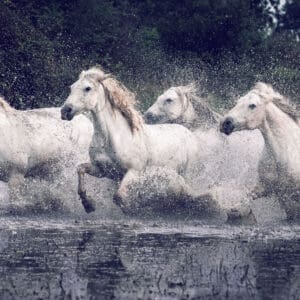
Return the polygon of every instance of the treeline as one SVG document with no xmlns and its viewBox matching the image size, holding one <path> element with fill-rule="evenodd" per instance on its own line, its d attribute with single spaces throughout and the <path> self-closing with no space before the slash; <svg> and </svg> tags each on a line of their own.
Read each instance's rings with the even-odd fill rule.
<svg viewBox="0 0 300 300">
<path fill-rule="evenodd" d="M 59 105 L 63 102 L 68 92 L 68 87 L 76 78 L 81 70 L 96 64 L 100 64 L 117 76 L 128 86 L 136 92 L 144 108 L 163 90 L 173 84 L 185 84 L 193 80 L 197 80 L 205 93 L 212 95 L 212 104 L 220 108 L 228 105 L 235 95 L 245 92 L 255 81 L 262 80 L 273 84 L 281 91 L 297 101 L 300 90 L 300 45 L 299 41 L 300 27 L 300 1 L 287 0 L 285 7 L 280 7 L 280 0 L 184 0 L 180 1 L 170 0 L 130 0 L 75 0 L 71 1 L 49 0 L 0 0 L 0 92 L 17 108 Z"/>
</svg>

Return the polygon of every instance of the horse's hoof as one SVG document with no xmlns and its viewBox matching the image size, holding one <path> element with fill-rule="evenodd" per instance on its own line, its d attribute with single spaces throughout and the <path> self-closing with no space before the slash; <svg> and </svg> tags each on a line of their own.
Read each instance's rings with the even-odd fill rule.
<svg viewBox="0 0 300 300">
<path fill-rule="evenodd" d="M 122 197 L 117 193 L 116 192 L 113 196 L 113 202 L 118 206 L 122 206 L 123 204 Z"/>
<path fill-rule="evenodd" d="M 95 202 L 91 199 L 86 199 L 89 197 L 84 197 L 86 198 L 82 198 L 81 201 L 82 204 L 86 213 L 88 213 L 88 214 L 96 210 L 96 206 Z"/>
<path fill-rule="evenodd" d="M 86 213 L 90 213 L 95 211 L 95 204 L 93 200 L 82 199 L 82 204 L 86 212 Z"/>
<path fill-rule="evenodd" d="M 117 193 L 115 193 L 113 197 L 113 201 L 122 211 L 122 212 L 126 214 L 127 212 L 128 214 L 128 209 L 126 209 L 126 207 L 123 202 L 122 197 Z"/>
<path fill-rule="evenodd" d="M 79 195 L 83 206 L 86 212 L 86 213 L 90 213 L 94 211 L 96 206 L 94 200 L 89 197 L 86 193 L 86 191 L 81 191 L 83 192 L 78 192 Z"/>
</svg>

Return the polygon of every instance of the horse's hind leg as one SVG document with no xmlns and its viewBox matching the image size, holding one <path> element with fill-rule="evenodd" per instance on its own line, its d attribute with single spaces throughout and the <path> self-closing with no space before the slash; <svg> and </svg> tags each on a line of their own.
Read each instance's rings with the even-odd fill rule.
<svg viewBox="0 0 300 300">
<path fill-rule="evenodd" d="M 89 163 L 82 163 L 84 164 L 80 164 L 77 168 L 78 180 L 78 193 L 82 202 L 82 204 L 86 212 L 89 213 L 95 211 L 95 203 L 93 199 L 89 196 L 87 195 L 85 181 L 85 174 L 88 174 L 92 176 L 98 177 L 102 177 L 104 175 L 103 174 L 99 168 L 99 167 L 93 164 Z"/>
</svg>

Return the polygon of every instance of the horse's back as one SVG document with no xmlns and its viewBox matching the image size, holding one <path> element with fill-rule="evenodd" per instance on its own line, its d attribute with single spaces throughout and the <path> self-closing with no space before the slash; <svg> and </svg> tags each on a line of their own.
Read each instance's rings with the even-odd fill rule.
<svg viewBox="0 0 300 300">
<path fill-rule="evenodd" d="M 78 116 L 73 120 L 68 122 L 61 119 L 61 113 L 59 107 L 54 107 L 50 108 L 43 108 L 30 110 L 20 111 L 25 127 L 27 126 L 29 130 L 34 128 L 35 132 L 32 132 L 36 137 L 39 131 L 42 133 L 46 130 L 49 136 L 53 135 L 59 139 L 61 134 L 64 139 L 66 135 L 72 140 L 75 141 L 81 138 L 86 141 L 87 146 L 90 144 L 93 133 L 93 127 L 91 122 L 86 116 L 82 115 Z"/>
<path fill-rule="evenodd" d="M 193 143 L 191 144 L 198 142 L 195 136 L 190 130 L 183 126 L 178 124 L 158 124 L 156 125 L 145 125 L 145 130 L 146 134 L 151 142 L 158 143 L 162 146 L 166 143 L 166 146 L 174 145 L 173 146 L 178 145 L 184 147 L 188 145 L 182 143 Z"/>
<path fill-rule="evenodd" d="M 198 149 L 199 144 L 196 138 L 192 132 L 183 126 L 176 124 L 162 124 L 160 125 L 145 125 L 145 131 L 147 138 L 147 145 L 149 154 L 151 155 L 151 160 L 155 165 L 157 161 L 162 165 L 170 166 L 171 167 L 176 168 L 184 166 L 185 169 L 189 163 L 197 159 L 199 148 Z"/>
<path fill-rule="evenodd" d="M 45 108 L 21 111 L 18 114 L 21 121 L 23 134 L 26 136 L 29 144 L 30 153 L 27 154 L 37 161 L 46 159 L 50 157 L 59 157 L 63 155 L 68 155 L 68 153 L 73 153 L 79 150 L 88 153 L 88 148 L 91 142 L 93 131 L 91 122 L 84 116 L 80 116 L 72 121 L 68 122 L 61 120 L 60 108 Z"/>
</svg>

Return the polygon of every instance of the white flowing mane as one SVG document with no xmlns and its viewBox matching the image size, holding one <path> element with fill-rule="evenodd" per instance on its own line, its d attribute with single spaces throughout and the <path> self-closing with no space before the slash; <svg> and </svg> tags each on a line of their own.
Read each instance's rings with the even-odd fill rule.
<svg viewBox="0 0 300 300">
<path fill-rule="evenodd" d="M 124 85 L 111 75 L 106 73 L 98 67 L 94 67 L 81 73 L 80 78 L 96 78 L 97 81 L 101 83 L 104 88 L 107 98 L 111 105 L 113 109 L 116 109 L 120 111 L 128 122 L 132 131 L 139 130 L 141 129 L 143 124 L 143 120 L 139 112 L 135 108 L 134 106 L 136 102 L 135 94 L 127 89 Z"/>
<path fill-rule="evenodd" d="M 281 110 L 285 113 L 295 121 L 298 122 L 300 118 L 300 113 L 298 109 L 297 108 L 296 104 L 292 103 L 289 99 L 280 94 L 279 92 L 275 91 L 271 85 L 261 82 L 257 82 L 252 90 L 252 91 L 256 93 L 264 99 L 273 103 Z"/>
<path fill-rule="evenodd" d="M 0 96 L 0 107 L 6 112 L 11 112 L 15 110 L 4 98 Z"/>
<path fill-rule="evenodd" d="M 179 95 L 185 95 L 188 101 L 192 104 L 197 115 L 200 117 L 199 120 L 207 120 L 211 125 L 218 123 L 220 120 L 220 115 L 212 110 L 209 105 L 207 101 L 203 98 L 198 96 L 199 91 L 196 86 L 196 82 L 193 82 L 185 86 L 179 86 L 174 88 Z"/>
</svg>

